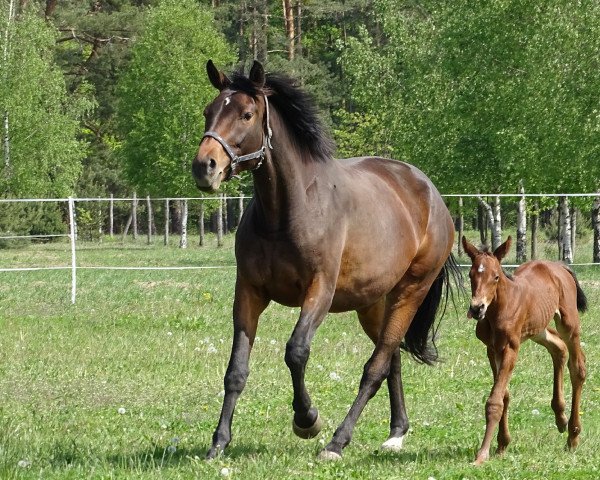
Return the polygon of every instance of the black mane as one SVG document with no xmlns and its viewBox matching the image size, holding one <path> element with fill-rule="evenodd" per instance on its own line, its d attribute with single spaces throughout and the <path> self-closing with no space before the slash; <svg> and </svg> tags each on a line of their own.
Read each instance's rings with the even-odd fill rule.
<svg viewBox="0 0 600 480">
<path fill-rule="evenodd" d="M 323 126 L 317 106 L 311 96 L 297 85 L 294 79 L 282 74 L 267 74 L 265 85 L 261 90 L 245 76 L 239 73 L 233 75 L 230 89 L 243 92 L 256 98 L 259 95 L 267 94 L 270 104 L 277 110 L 299 148 L 309 153 L 311 159 L 315 161 L 327 161 L 332 158 L 335 150 L 335 145 Z"/>
</svg>

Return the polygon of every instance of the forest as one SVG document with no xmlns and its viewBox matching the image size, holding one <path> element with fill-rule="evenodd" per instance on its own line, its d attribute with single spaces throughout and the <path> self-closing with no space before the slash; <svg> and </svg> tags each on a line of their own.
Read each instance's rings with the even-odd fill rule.
<svg viewBox="0 0 600 480">
<path fill-rule="evenodd" d="M 337 156 L 380 155 L 410 162 L 425 171 L 443 193 L 516 193 L 520 181 L 528 193 L 594 192 L 600 187 L 600 5 L 597 1 L 553 0 L 542 2 L 495 0 L 487 2 L 410 0 L 64 0 L 1 0 L 0 110 L 2 117 L 1 197 L 123 196 L 135 189 L 139 195 L 168 196 L 198 195 L 190 179 L 189 166 L 204 128 L 202 110 L 215 94 L 205 75 L 205 63 L 211 57 L 225 72 L 248 69 L 254 58 L 264 63 L 267 71 L 287 73 L 312 94 L 337 145 Z M 249 177 L 227 184 L 230 193 L 252 191 Z"/>
</svg>

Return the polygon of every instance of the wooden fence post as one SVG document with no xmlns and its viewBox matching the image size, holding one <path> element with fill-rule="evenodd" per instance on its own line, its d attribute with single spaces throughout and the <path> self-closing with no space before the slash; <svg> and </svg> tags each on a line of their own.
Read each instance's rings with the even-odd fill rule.
<svg viewBox="0 0 600 480">
<path fill-rule="evenodd" d="M 166 247 L 169 243 L 169 228 L 170 216 L 169 205 L 169 201 L 168 197 L 165 201 L 164 227 L 164 244 Z"/>
<path fill-rule="evenodd" d="M 134 191 L 133 195 L 132 210 L 132 214 L 133 240 L 137 240 L 138 235 L 138 231 L 137 226 L 138 225 L 137 218 L 137 203 L 138 205 L 137 195 L 135 191 Z"/>
<path fill-rule="evenodd" d="M 110 198 L 109 209 L 109 234 L 112 239 L 114 235 L 114 196 L 111 192 Z"/>
<path fill-rule="evenodd" d="M 148 220 L 147 218 L 148 226 L 147 239 L 147 243 L 150 245 L 152 242 L 152 209 L 150 197 L 148 194 L 146 201 L 147 205 L 147 212 Z"/>
<path fill-rule="evenodd" d="M 222 213 L 223 207 L 223 195 L 221 194 L 218 201 L 217 222 L 217 246 L 219 247 L 223 246 L 223 211 Z"/>
</svg>

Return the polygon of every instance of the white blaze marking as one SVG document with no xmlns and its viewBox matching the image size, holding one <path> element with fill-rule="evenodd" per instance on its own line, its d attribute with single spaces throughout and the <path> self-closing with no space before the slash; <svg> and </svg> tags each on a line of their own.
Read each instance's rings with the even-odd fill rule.
<svg viewBox="0 0 600 480">
<path fill-rule="evenodd" d="M 479 266 L 477 271 L 480 273 L 484 272 L 485 270 L 485 266 L 484 268 L 483 264 L 479 264 L 481 265 Z"/>
<path fill-rule="evenodd" d="M 227 106 L 231 101 L 230 97 L 226 97 L 225 100 L 225 106 Z"/>
</svg>

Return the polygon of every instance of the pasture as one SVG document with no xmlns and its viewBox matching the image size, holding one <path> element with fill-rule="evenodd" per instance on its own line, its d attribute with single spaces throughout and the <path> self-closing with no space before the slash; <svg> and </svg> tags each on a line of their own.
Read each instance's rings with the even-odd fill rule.
<svg viewBox="0 0 600 480">
<path fill-rule="evenodd" d="M 558 434 L 550 404 L 552 389 L 552 365 L 547 351 L 529 341 L 522 347 L 511 384 L 510 426 L 513 440 L 506 454 L 478 468 L 470 465 L 485 429 L 484 402 L 493 383 L 484 347 L 474 336 L 475 322 L 466 319 L 466 299 L 458 299 L 456 311 L 450 306 L 441 326 L 438 344 L 443 361 L 434 367 L 421 366 L 403 355 L 403 380 L 411 429 L 401 454 L 378 450 L 388 433 L 389 407 L 386 388 L 382 388 L 363 413 L 340 463 L 317 462 L 316 453 L 328 442 L 356 395 L 363 366 L 373 347 L 360 328 L 354 313 L 329 315 L 316 334 L 307 371 L 307 385 L 326 425 L 319 437 L 306 441 L 292 436 L 291 381 L 283 359 L 285 346 L 300 311 L 272 304 L 262 316 L 250 362 L 251 374 L 234 416 L 232 443 L 225 455 L 207 463 L 204 459 L 220 411 L 225 370 L 231 348 L 231 313 L 235 268 L 195 271 L 111 271 L 79 270 L 77 305 L 69 304 L 70 277 L 67 271 L 0 273 L 0 478 L 164 478 L 256 478 L 451 479 L 502 478 L 591 479 L 600 477 L 600 350 L 600 267 L 576 268 L 591 309 L 582 317 L 584 349 L 589 373 L 583 392 L 581 445 L 575 453 L 565 452 L 566 434 Z M 107 241 L 78 247 L 78 265 L 153 266 L 233 265 L 232 237 L 227 237 L 224 249 L 191 246 L 187 249 Z M 67 244 L 53 243 L 0 251 L 0 267 L 69 264 Z M 570 402 L 570 385 L 567 375 L 565 393 Z M 507 262 L 514 261 L 514 249 Z"/>
</svg>

